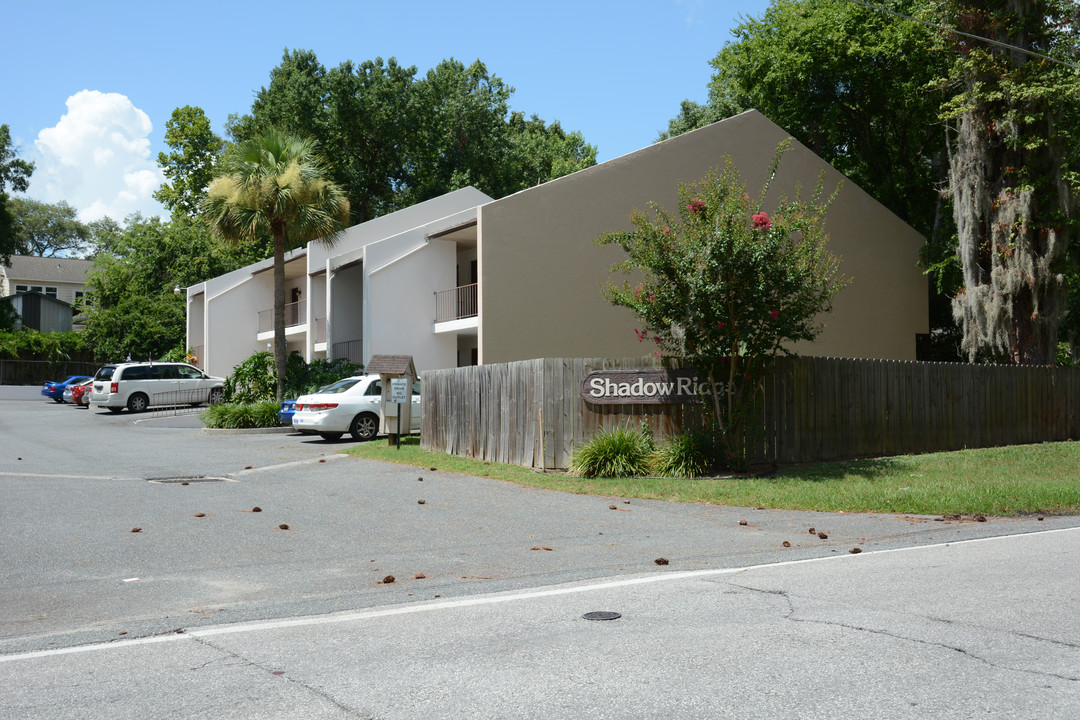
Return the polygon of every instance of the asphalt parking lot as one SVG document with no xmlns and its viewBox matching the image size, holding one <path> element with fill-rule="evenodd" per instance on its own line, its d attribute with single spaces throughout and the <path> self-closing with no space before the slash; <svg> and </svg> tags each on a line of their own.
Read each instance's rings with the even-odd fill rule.
<svg viewBox="0 0 1080 720">
<path fill-rule="evenodd" d="M 1080 708 L 1080 640 L 1075 627 L 1077 518 L 993 519 L 985 523 L 940 521 L 933 518 L 796 512 L 698 506 L 550 493 L 484 479 L 341 457 L 342 444 L 289 433 L 236 434 L 204 431 L 188 418 L 118 415 L 5 396 L 0 388 L 0 479 L 4 502 L 0 504 L 0 677 L 8 678 L 0 717 L 745 717 L 1026 717 L 1076 717 Z M 616 610 L 623 617 L 604 623 L 580 619 L 588 610 Z M 828 531 L 826 541 L 808 533 L 809 526 Z"/>
</svg>

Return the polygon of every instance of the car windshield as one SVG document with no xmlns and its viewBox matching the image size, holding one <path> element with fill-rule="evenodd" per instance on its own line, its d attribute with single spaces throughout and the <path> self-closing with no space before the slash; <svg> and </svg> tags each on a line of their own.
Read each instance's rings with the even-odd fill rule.
<svg viewBox="0 0 1080 720">
<path fill-rule="evenodd" d="M 361 380 L 358 378 L 348 378 L 329 385 L 319 391 L 320 394 L 335 394 L 344 392 L 357 384 Z"/>
</svg>

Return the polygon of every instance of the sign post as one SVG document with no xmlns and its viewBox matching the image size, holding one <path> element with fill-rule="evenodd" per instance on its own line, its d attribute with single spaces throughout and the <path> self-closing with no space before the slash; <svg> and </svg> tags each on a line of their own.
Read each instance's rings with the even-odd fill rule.
<svg viewBox="0 0 1080 720">
<path fill-rule="evenodd" d="M 391 378 L 390 399 L 390 403 L 397 403 L 397 423 L 396 444 L 398 449 L 400 449 L 401 425 L 401 404 L 410 402 L 409 391 L 409 379 L 402 377 L 400 378 Z"/>
</svg>

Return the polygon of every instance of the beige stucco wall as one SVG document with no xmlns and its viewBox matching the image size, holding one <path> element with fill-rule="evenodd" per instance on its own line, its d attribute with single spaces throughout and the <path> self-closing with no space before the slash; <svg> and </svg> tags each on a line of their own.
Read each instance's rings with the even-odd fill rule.
<svg viewBox="0 0 1080 720">
<path fill-rule="evenodd" d="M 611 306 L 601 295 L 610 267 L 623 258 L 615 246 L 595 247 L 596 237 L 612 229 L 629 229 L 629 213 L 654 201 L 673 210 L 679 182 L 696 181 L 730 154 L 753 196 L 759 191 L 776 148 L 788 134 L 755 110 L 488 204 L 479 210 L 480 361 L 485 364 L 541 357 L 631 357 L 652 352 L 634 336 L 635 318 L 629 311 Z M 915 334 L 927 332 L 927 284 L 916 264 L 921 236 L 848 180 L 827 217 L 831 249 L 842 257 L 842 271 L 852 283 L 834 299 L 832 312 L 825 317 L 826 329 L 814 343 L 796 348 L 801 354 L 845 357 L 915 359 Z M 800 182 L 806 197 L 814 189 L 820 171 L 826 170 L 826 187 L 831 190 L 843 177 L 805 147 L 795 142 L 783 158 L 773 190 L 793 196 Z"/>
</svg>

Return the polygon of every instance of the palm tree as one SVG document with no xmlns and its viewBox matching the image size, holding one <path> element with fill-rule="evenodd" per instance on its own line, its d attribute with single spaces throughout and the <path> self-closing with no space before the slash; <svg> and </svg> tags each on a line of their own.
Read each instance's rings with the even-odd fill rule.
<svg viewBox="0 0 1080 720">
<path fill-rule="evenodd" d="M 274 353 L 277 401 L 282 401 L 286 368 L 284 251 L 318 240 L 331 245 L 344 229 L 349 217 L 349 203 L 342 189 L 329 179 L 329 172 L 313 141 L 276 131 L 268 131 L 232 148 L 219 163 L 217 176 L 209 185 L 203 204 L 204 218 L 214 234 L 230 242 L 273 240 L 274 316 Z"/>
</svg>

